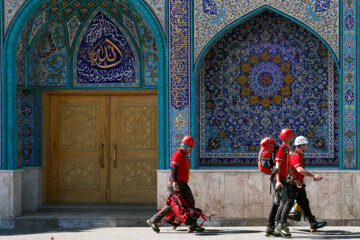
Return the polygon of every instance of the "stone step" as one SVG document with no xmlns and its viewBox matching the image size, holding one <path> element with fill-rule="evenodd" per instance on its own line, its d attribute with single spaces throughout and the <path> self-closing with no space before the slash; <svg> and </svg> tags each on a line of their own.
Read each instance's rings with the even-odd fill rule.
<svg viewBox="0 0 360 240">
<path fill-rule="evenodd" d="M 0 219 L 0 229 L 18 229 L 41 228 L 74 228 L 81 229 L 86 228 L 109 227 L 142 227 L 147 226 L 146 221 L 148 219 L 156 213 L 156 206 L 122 205 L 59 205 L 51 205 L 49 206 L 40 206 L 37 212 L 24 212 L 23 215 L 18 217 L 5 219 Z"/>
</svg>

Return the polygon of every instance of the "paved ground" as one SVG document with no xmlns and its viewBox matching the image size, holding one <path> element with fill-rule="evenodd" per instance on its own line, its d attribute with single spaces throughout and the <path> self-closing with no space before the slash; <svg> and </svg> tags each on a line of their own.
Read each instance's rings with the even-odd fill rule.
<svg viewBox="0 0 360 240">
<path fill-rule="evenodd" d="M 156 239 L 163 240 L 182 239 L 180 240 L 189 239 L 219 239 L 223 240 L 234 239 L 258 240 L 269 239 L 282 239 L 278 237 L 265 237 L 264 234 L 265 227 L 208 227 L 204 233 L 187 233 L 184 226 L 175 231 L 168 227 L 161 228 L 161 232 L 157 234 L 148 227 L 119 227 L 117 228 L 96 228 L 83 230 L 67 229 L 41 229 L 11 230 L 0 230 L 0 239 L 13 240 L 88 240 L 143 240 L 141 239 L 149 240 Z M 304 226 L 289 227 L 294 239 L 360 239 L 360 227 L 334 227 L 330 226 L 313 233 L 310 233 L 308 228 Z"/>
</svg>

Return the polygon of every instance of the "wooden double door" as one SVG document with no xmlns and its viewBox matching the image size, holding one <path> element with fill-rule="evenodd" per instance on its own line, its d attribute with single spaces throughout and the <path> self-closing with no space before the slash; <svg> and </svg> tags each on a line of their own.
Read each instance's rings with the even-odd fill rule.
<svg viewBox="0 0 360 240">
<path fill-rule="evenodd" d="M 49 203 L 156 203 L 156 174 L 158 153 L 157 96 L 155 92 L 107 93 L 83 93 L 79 92 L 71 93 L 46 92 L 44 96 L 45 100 L 45 140 L 47 144 L 44 143 L 46 180 L 46 191 Z"/>
</svg>

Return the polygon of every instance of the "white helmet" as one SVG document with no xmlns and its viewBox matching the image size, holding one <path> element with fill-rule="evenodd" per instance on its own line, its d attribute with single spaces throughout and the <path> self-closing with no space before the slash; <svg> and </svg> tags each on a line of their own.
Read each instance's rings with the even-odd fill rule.
<svg viewBox="0 0 360 240">
<path fill-rule="evenodd" d="M 297 146 L 304 144 L 308 144 L 308 141 L 306 137 L 302 136 L 298 136 L 298 138 L 297 136 L 294 143 L 296 147 Z"/>
</svg>

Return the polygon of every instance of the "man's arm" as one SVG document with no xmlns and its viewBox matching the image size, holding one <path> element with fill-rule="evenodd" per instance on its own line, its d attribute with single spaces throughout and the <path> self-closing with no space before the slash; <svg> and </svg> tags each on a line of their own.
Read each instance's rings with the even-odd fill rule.
<svg viewBox="0 0 360 240">
<path fill-rule="evenodd" d="M 317 181 L 321 181 L 322 179 L 323 178 L 318 175 L 314 174 L 313 174 L 302 167 L 301 166 L 297 166 L 299 167 L 296 167 L 296 170 L 301 174 L 304 176 L 308 176 L 313 178 L 313 179 Z"/>
<path fill-rule="evenodd" d="M 281 162 L 279 161 L 276 162 L 276 167 L 278 170 L 276 173 L 276 183 L 275 187 L 276 189 L 280 189 L 282 186 L 282 184 L 280 180 L 280 172 Z"/>
<path fill-rule="evenodd" d="M 173 182 L 173 190 L 178 192 L 179 191 L 179 187 L 177 181 L 177 170 L 178 166 L 174 164 L 174 165 L 171 166 L 171 178 Z"/>
</svg>

